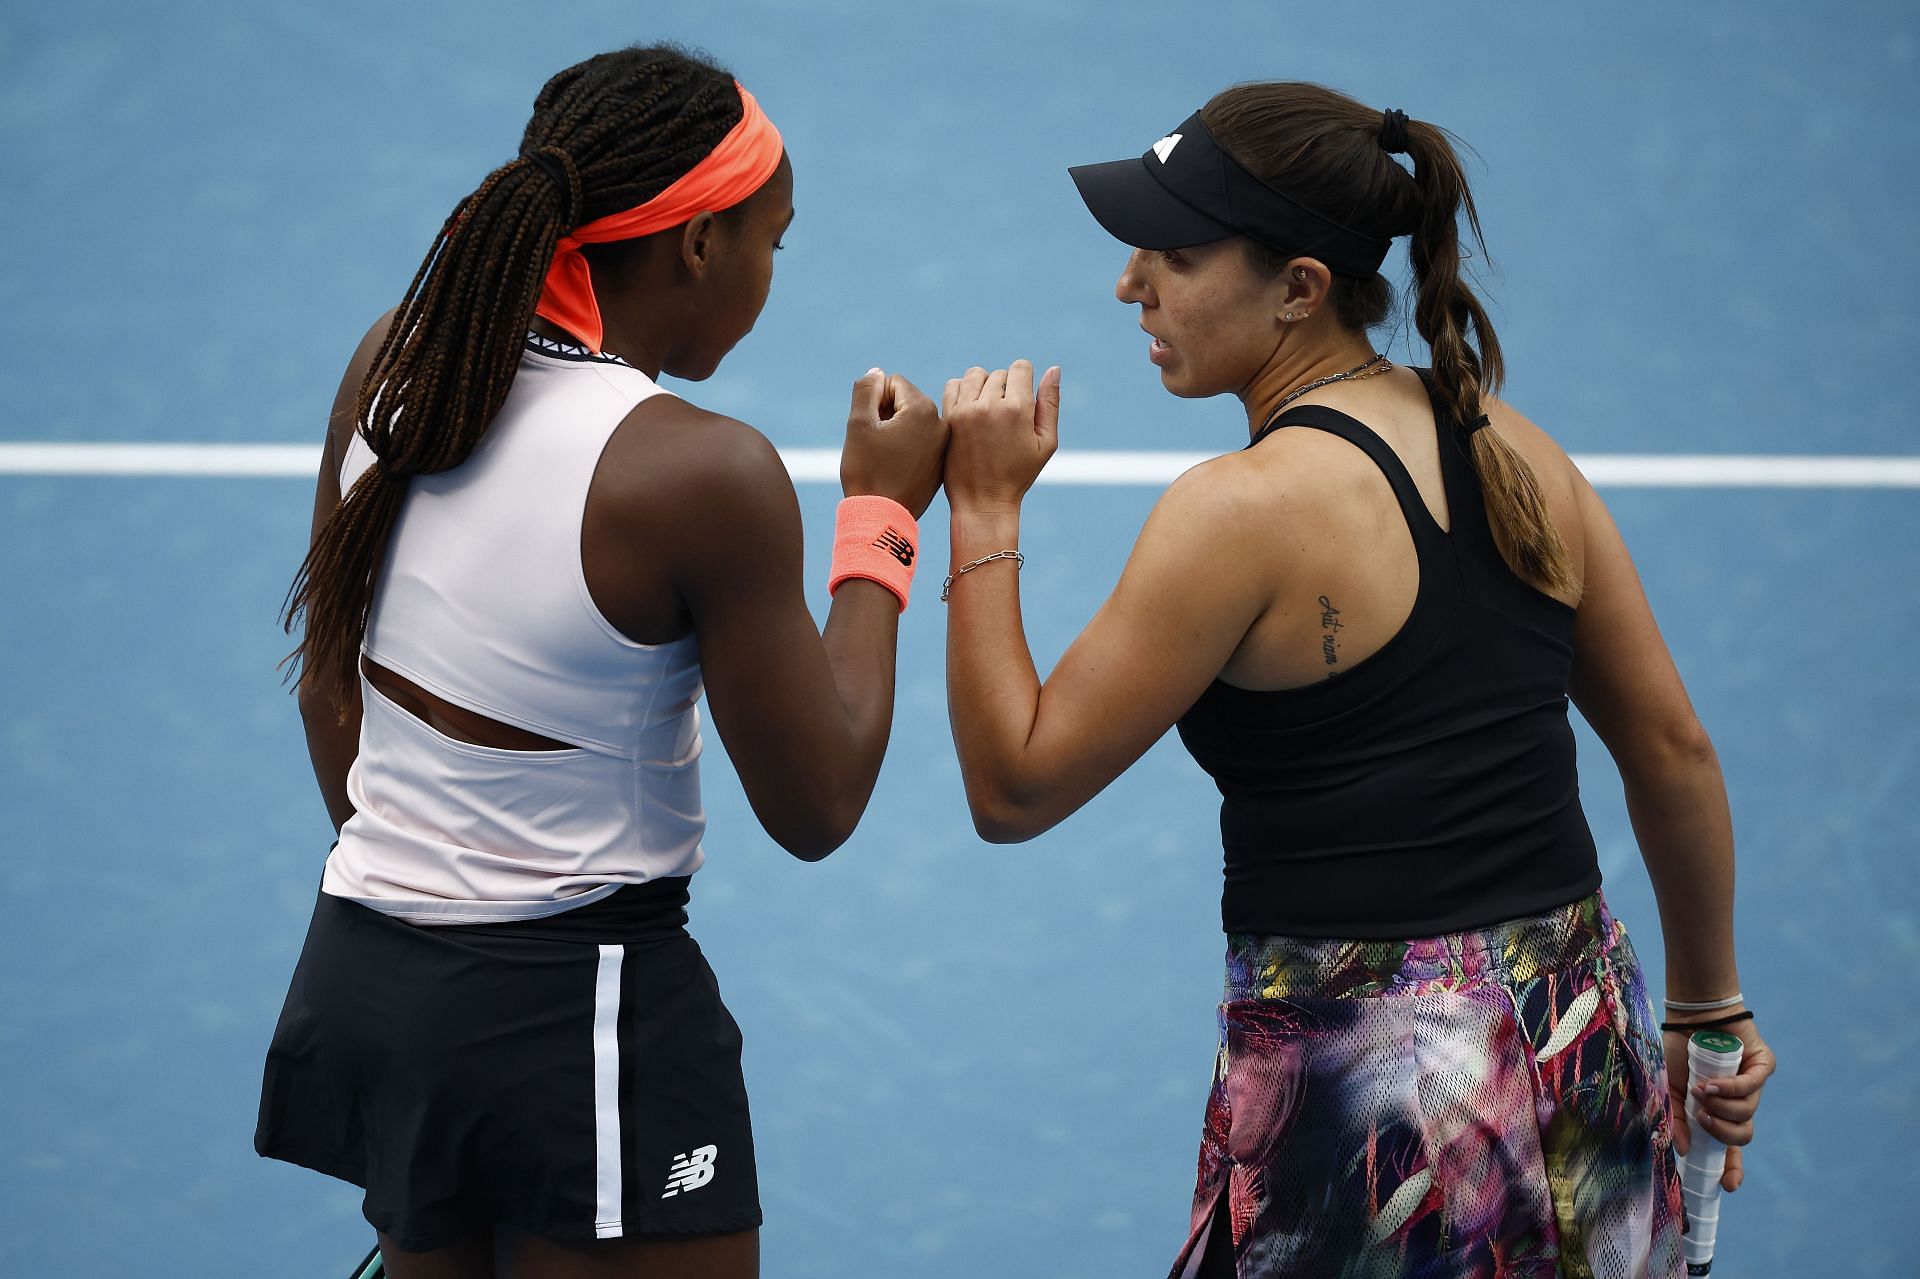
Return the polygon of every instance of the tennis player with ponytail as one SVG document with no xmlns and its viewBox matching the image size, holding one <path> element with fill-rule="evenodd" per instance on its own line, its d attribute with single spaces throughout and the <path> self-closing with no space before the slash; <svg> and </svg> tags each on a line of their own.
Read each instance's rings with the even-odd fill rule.
<svg viewBox="0 0 1920 1279">
<path fill-rule="evenodd" d="M 1020 501 L 1056 446 L 1058 373 L 972 370 L 946 387 L 952 544 L 948 662 L 952 726 L 975 823 L 989 840 L 1023 841 L 1067 818 L 1173 726 L 1222 792 L 1226 990 L 1190 1234 L 1172 1273 L 1191 1276 L 1672 1276 L 1681 1273 L 1682 1203 L 1673 1150 L 1685 1084 L 1685 1023 L 1720 1021 L 1744 1042 L 1739 1074 L 1693 1090 L 1706 1131 L 1729 1145 L 1729 1189 L 1773 1060 L 1741 1001 L 1732 930 L 1733 851 L 1724 784 L 1613 523 L 1591 488 L 1550 436 L 1494 397 L 1504 366 L 1488 315 L 1462 276 L 1461 216 L 1478 239 L 1478 216 L 1445 132 L 1315 85 L 1276 83 L 1229 88 L 1137 158 L 1072 171 L 1091 213 L 1132 251 L 1116 293 L 1138 311 L 1164 386 L 1179 397 L 1238 396 L 1252 442 L 1183 474 L 1157 504 L 1112 595 L 1043 682 L 1027 654 L 1018 588 Z M 1594 844 L 1578 799 L 1569 694 L 1617 763 L 1662 918 L 1671 1027 L 1664 1046 L 1630 942 L 1603 900 Z M 1397 237 L 1410 237 L 1415 325 L 1433 352 L 1430 371 L 1391 365 L 1368 340 L 1392 307 L 1381 264 Z"/>
<path fill-rule="evenodd" d="M 340 385 L 317 489 L 312 546 L 290 596 L 289 624 L 301 617 L 299 698 L 318 781 L 339 834 L 267 1062 L 256 1148 L 360 1185 L 392 1276 L 755 1276 L 760 1214 L 738 1032 L 684 923 L 705 824 L 698 781 L 703 686 L 755 814 L 781 846 L 806 861 L 827 856 L 855 827 L 875 782 L 890 728 L 898 614 L 906 606 L 921 514 L 938 487 L 946 434 L 934 405 L 904 380 L 873 371 L 853 386 L 828 625 L 817 632 L 803 598 L 799 504 L 777 452 L 758 431 L 661 391 L 659 375 L 704 380 L 752 327 L 768 296 L 774 252 L 793 215 L 791 169 L 778 133 L 748 92 L 708 62 L 671 47 L 600 55 L 555 76 L 539 94 L 519 153 L 453 210 L 397 310 L 367 335 Z"/>
</svg>

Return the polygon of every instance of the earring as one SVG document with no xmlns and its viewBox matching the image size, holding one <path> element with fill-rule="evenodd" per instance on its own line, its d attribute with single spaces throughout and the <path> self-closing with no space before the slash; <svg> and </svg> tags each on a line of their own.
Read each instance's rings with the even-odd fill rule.
<svg viewBox="0 0 1920 1279">
<path fill-rule="evenodd" d="M 1287 321 L 1293 321 L 1295 317 L 1293 312 L 1286 312 L 1283 318 Z"/>
<path fill-rule="evenodd" d="M 1305 273 L 1303 268 L 1296 268 L 1294 274 L 1295 278 L 1298 280 L 1303 280 L 1306 278 Z"/>
</svg>

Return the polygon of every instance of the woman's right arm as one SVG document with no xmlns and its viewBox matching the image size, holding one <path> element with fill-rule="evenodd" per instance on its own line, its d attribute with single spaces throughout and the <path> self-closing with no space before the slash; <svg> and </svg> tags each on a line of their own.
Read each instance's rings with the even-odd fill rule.
<svg viewBox="0 0 1920 1279">
<path fill-rule="evenodd" d="M 1584 478 L 1577 479 L 1577 492 L 1585 550 L 1584 590 L 1576 615 L 1571 697 L 1614 758 L 1622 778 L 1628 811 L 1655 892 L 1664 940 L 1668 999 L 1710 1003 L 1741 990 L 1735 955 L 1733 921 L 1734 855 L 1730 812 L 1718 757 L 1696 714 L 1657 627 L 1629 553 L 1605 506 Z M 1770 1052 L 1748 1021 L 1729 1026 L 1748 1046 L 1739 1077 L 1725 1082 L 1709 1107 L 1714 1134 L 1735 1147 L 1750 1140 L 1758 1093 L 1775 1066 Z M 1674 1035 L 1679 1050 L 1669 1043 L 1669 1065 L 1676 1090 L 1685 1082 L 1684 1036 Z M 1741 1178 L 1739 1151 L 1730 1152 L 1726 1181 L 1731 1189 Z M 1690 1019 L 1744 1012 L 1743 1003 Z M 1684 1122 L 1675 1114 L 1682 1151 L 1687 1145 Z"/>
<path fill-rule="evenodd" d="M 851 835 L 872 793 L 891 729 L 899 605 L 888 589 L 860 577 L 843 583 L 835 595 L 824 632 L 818 630 L 805 602 L 800 507 L 790 478 L 776 450 L 759 432 L 731 420 L 700 413 L 696 459 L 678 467 L 661 549 L 696 636 L 711 714 L 755 814 L 774 841 L 804 861 L 822 859 Z M 856 384 L 842 469 L 845 492 L 892 497 L 918 518 L 938 488 L 946 432 L 935 405 L 904 379 L 871 375 Z"/>
</svg>

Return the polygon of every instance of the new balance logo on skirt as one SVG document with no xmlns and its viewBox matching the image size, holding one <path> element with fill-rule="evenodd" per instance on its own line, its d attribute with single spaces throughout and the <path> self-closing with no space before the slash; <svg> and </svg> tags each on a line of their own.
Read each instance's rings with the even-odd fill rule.
<svg viewBox="0 0 1920 1279">
<path fill-rule="evenodd" d="M 676 1157 L 672 1165 L 663 1198 L 673 1197 L 682 1191 L 691 1191 L 706 1185 L 714 1176 L 714 1165 L 717 1158 L 717 1148 L 711 1144 Z"/>
<path fill-rule="evenodd" d="M 872 544 L 876 548 L 887 551 L 905 567 L 911 567 L 915 553 L 913 545 L 895 529 L 889 526 Z"/>
</svg>

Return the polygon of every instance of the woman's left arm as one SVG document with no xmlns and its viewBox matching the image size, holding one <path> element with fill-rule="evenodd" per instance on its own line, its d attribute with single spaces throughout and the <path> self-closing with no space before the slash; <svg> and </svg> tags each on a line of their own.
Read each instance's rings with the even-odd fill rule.
<svg viewBox="0 0 1920 1279">
<path fill-rule="evenodd" d="M 948 683 L 951 723 L 970 807 L 979 834 L 993 842 L 1022 842 L 1057 824 L 1097 794 L 1162 736 L 1217 675 L 1271 599 L 1248 515 L 1250 504 L 1231 459 L 1216 459 L 1184 474 L 1156 504 L 1113 593 L 1042 683 L 1024 637 L 1016 564 L 994 560 L 954 579 L 948 606 Z M 952 516 L 952 564 L 957 567 L 1000 550 L 1018 549 L 1021 499 L 1053 452 L 1057 438 L 1058 375 L 1051 370 L 1035 392 L 1030 363 L 990 373 L 977 368 L 948 384 L 944 409 L 951 431 L 945 479 Z M 1270 509 L 1263 535 L 1273 535 Z"/>
<path fill-rule="evenodd" d="M 329 697 L 312 692 L 303 682 L 297 695 L 310 760 L 329 818 L 337 834 L 355 810 L 347 792 L 346 778 L 357 755 L 362 711 L 357 683 L 344 713 Z M 321 468 L 317 483 L 312 535 L 315 540 L 340 501 L 338 474 L 341 459 L 336 445 L 337 431 L 330 430 L 322 455 Z"/>
<path fill-rule="evenodd" d="M 362 709 L 356 680 L 344 711 L 323 695 L 315 694 L 303 683 L 297 697 L 312 766 L 331 822 L 337 832 L 355 812 L 347 790 L 347 775 L 357 756 Z M 363 338 L 340 382 L 329 418 L 316 485 L 310 536 L 315 541 L 340 503 L 340 468 L 355 430 L 358 392 L 393 319 L 391 310 L 377 321 Z"/>
</svg>

